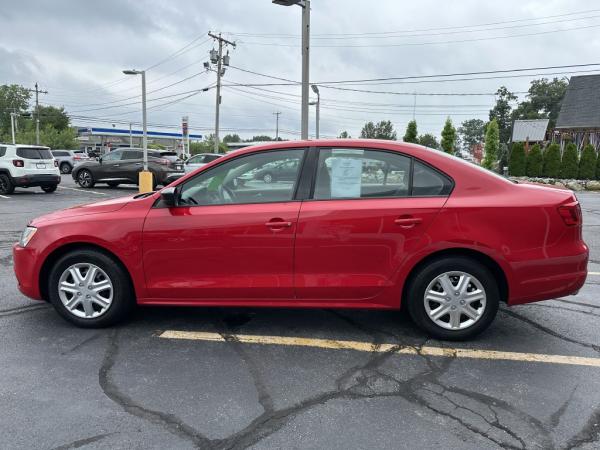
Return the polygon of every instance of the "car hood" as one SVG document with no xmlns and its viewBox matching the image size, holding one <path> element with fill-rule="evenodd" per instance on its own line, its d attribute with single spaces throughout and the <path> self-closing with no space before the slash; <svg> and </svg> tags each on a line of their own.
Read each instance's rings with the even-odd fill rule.
<svg viewBox="0 0 600 450">
<path fill-rule="evenodd" d="M 94 214 L 98 214 L 112 212 L 116 211 L 122 208 L 130 202 L 134 196 L 128 196 L 87 204 L 80 205 L 54 212 L 38 217 L 30 223 L 34 226 L 45 222 L 80 216 Z"/>
</svg>

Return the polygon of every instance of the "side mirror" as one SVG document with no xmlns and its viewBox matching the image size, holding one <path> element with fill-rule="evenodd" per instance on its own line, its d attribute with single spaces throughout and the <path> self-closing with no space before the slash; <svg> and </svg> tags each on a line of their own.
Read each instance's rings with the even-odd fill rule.
<svg viewBox="0 0 600 450">
<path fill-rule="evenodd" d="M 169 207 L 177 206 L 176 205 L 176 187 L 168 187 L 161 190 L 161 199 L 164 204 Z"/>
</svg>

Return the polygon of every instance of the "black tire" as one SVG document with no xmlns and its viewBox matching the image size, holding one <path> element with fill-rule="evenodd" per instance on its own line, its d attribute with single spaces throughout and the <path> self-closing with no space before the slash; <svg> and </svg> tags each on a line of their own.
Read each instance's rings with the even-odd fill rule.
<svg viewBox="0 0 600 450">
<path fill-rule="evenodd" d="M 56 191 L 57 187 L 56 183 L 52 185 L 47 185 L 41 186 L 41 189 L 46 193 L 52 193 Z"/>
<path fill-rule="evenodd" d="M 111 326 L 125 320 L 131 313 L 135 305 L 135 295 L 128 275 L 119 263 L 103 252 L 89 249 L 90 250 L 76 250 L 68 253 L 60 258 L 53 266 L 48 278 L 48 293 L 50 301 L 58 313 L 66 320 L 81 328 L 99 328 Z M 113 296 L 112 303 L 102 315 L 94 318 L 85 318 L 79 317 L 70 312 L 61 300 L 58 288 L 60 276 L 73 264 L 90 263 L 100 268 L 108 275 L 113 287 Z"/>
<path fill-rule="evenodd" d="M 107 183 L 108 187 L 113 188 L 114 188 L 118 187 L 120 183 L 116 182 L 109 182 Z"/>
<path fill-rule="evenodd" d="M 77 173 L 77 184 L 83 188 L 93 188 L 95 184 L 95 181 L 92 174 L 89 170 L 85 169 L 83 169 L 78 172 Z"/>
<path fill-rule="evenodd" d="M 64 162 L 60 164 L 60 172 L 63 174 L 70 174 L 72 170 L 72 166 L 68 163 L 66 162 Z"/>
<path fill-rule="evenodd" d="M 493 321 L 498 310 L 500 297 L 498 283 L 490 271 L 483 264 L 464 256 L 444 257 L 430 262 L 424 266 L 412 276 L 407 286 L 406 294 L 407 309 L 414 323 L 431 336 L 444 340 L 467 340 L 477 335 L 486 329 Z M 425 304 L 425 293 L 429 285 L 440 275 L 452 271 L 463 272 L 474 277 L 482 286 L 486 297 L 485 306 L 478 320 L 466 328 L 453 330 L 445 328 L 437 324 L 428 315 Z M 459 317 L 459 322 L 463 318 L 468 319 L 465 315 Z"/>
<path fill-rule="evenodd" d="M 10 178 L 7 174 L 0 174 L 0 194 L 5 195 L 12 194 L 14 191 L 15 187 Z"/>
</svg>

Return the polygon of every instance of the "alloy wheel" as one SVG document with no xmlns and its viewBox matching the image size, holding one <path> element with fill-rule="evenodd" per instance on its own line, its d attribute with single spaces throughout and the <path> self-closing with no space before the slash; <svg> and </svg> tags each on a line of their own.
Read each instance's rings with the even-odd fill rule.
<svg viewBox="0 0 600 450">
<path fill-rule="evenodd" d="M 479 320 L 485 312 L 487 295 L 482 284 L 474 275 L 460 271 L 443 272 L 430 282 L 425 291 L 424 298 L 425 311 L 430 320 L 442 328 L 450 330 L 463 330 L 469 328 Z"/>
<path fill-rule="evenodd" d="M 72 265 L 65 269 L 59 279 L 58 285 L 59 297 L 61 301 L 67 310 L 76 317 L 88 319 L 96 318 L 106 313 L 112 304 L 114 291 L 112 282 L 106 273 L 99 267 L 93 264 L 87 263 L 78 263 Z"/>
<path fill-rule="evenodd" d="M 83 171 L 79 173 L 78 178 L 79 184 L 84 187 L 90 187 L 92 182 L 92 177 L 90 172 L 86 170 L 83 170 Z"/>
</svg>

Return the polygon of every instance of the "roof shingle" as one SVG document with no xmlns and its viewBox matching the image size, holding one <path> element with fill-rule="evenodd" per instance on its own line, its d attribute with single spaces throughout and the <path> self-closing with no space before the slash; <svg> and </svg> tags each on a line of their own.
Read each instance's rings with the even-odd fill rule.
<svg viewBox="0 0 600 450">
<path fill-rule="evenodd" d="M 587 75 L 583 76 L 574 76 L 570 78 L 570 81 L 562 103 L 556 126 L 557 129 L 589 128 L 600 128 L 600 75 Z"/>
</svg>

